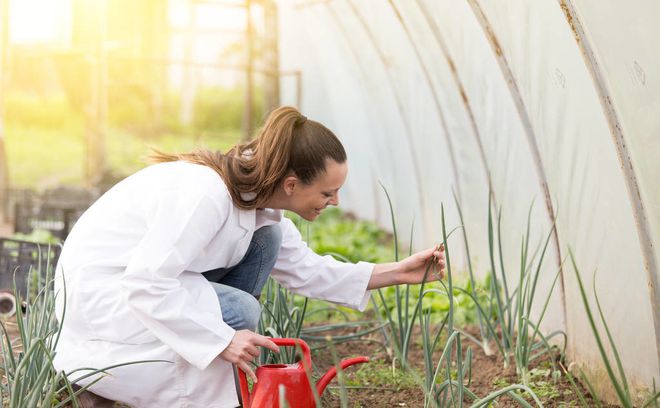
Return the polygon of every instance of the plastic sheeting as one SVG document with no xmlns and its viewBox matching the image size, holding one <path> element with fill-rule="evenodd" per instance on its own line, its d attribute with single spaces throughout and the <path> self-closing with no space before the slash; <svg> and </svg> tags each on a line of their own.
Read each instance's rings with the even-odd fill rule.
<svg viewBox="0 0 660 408">
<path fill-rule="evenodd" d="M 475 271 L 483 276 L 490 268 L 487 231 L 489 185 L 494 209 L 501 209 L 505 266 L 513 279 L 518 270 L 520 242 L 531 206 L 531 244 L 536 249 L 549 234 L 556 213 L 556 231 L 552 232 L 542 274 L 541 296 L 547 292 L 570 248 L 588 289 L 597 270 L 596 289 L 631 385 L 638 391 L 659 382 L 657 283 L 658 237 L 660 233 L 660 122 L 660 53 L 658 49 L 660 5 L 656 0 L 621 2 L 526 0 L 332 0 L 326 1 L 280 1 L 280 69 L 301 72 L 301 84 L 282 80 L 282 103 L 299 105 L 305 114 L 328 125 L 343 140 L 349 155 L 349 178 L 342 192 L 342 208 L 389 227 L 388 204 L 378 182 L 383 183 L 392 197 L 399 230 L 406 231 L 414 224 L 415 248 L 431 245 L 441 240 L 440 215 L 443 204 L 449 229 L 460 224 L 454 200 L 461 204 Z M 569 356 L 590 373 L 606 396 L 610 389 L 587 321 L 572 265 L 567 259 L 554 292 L 543 329 L 567 332 Z M 461 270 L 466 266 L 460 231 L 453 236 L 452 254 Z"/>
</svg>

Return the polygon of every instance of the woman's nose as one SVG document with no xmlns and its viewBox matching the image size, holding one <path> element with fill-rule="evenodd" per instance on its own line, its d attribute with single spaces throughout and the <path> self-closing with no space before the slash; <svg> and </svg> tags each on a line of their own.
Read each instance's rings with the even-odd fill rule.
<svg viewBox="0 0 660 408">
<path fill-rule="evenodd" d="M 339 194 L 337 193 L 335 193 L 331 199 L 330 199 L 328 203 L 329 205 L 338 206 L 339 202 Z"/>
</svg>

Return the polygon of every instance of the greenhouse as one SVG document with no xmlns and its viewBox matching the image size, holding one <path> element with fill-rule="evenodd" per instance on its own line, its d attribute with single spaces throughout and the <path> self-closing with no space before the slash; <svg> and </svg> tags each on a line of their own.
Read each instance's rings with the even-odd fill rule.
<svg viewBox="0 0 660 408">
<path fill-rule="evenodd" d="M 660 250 L 660 166 L 660 96 L 659 2 L 648 0 L 628 2 L 569 0 L 143 0 L 6 0 L 0 2 L 0 300 L 4 407 L 198 406 L 295 407 L 319 406 L 506 407 L 654 407 L 660 405 Z M 246 266 L 254 248 L 261 248 L 259 265 L 266 273 L 247 292 L 252 303 L 232 300 L 240 315 L 259 299 L 257 321 L 243 328 L 230 324 L 229 295 L 208 283 L 233 286 L 225 277 Z M 278 243 L 270 265 L 261 239 Z M 245 334 L 250 357 L 232 354 Z M 149 376 L 179 385 L 178 395 Z M 206 313 L 208 291 L 217 312 Z M 223 378 L 211 387 L 208 378 Z"/>
</svg>

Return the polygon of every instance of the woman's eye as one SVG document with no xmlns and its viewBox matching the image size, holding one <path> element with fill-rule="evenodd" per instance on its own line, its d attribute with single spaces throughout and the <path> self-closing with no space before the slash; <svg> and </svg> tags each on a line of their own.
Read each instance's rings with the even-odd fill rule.
<svg viewBox="0 0 660 408">
<path fill-rule="evenodd" d="M 327 198 L 331 198 L 332 196 L 332 194 L 327 193 L 323 193 L 323 196 Z"/>
</svg>

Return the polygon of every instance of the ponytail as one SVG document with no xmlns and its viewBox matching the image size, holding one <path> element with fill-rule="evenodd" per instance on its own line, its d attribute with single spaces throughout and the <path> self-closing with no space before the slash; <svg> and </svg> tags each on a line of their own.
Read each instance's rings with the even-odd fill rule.
<svg viewBox="0 0 660 408">
<path fill-rule="evenodd" d="M 325 171 L 325 160 L 331 159 L 339 163 L 346 162 L 346 153 L 339 139 L 328 129 L 318 122 L 309 120 L 293 107 L 280 107 L 270 113 L 264 125 L 252 141 L 234 146 L 225 154 L 204 149 L 197 149 L 189 153 L 169 154 L 154 150 L 148 160 L 154 163 L 183 160 L 192 163 L 204 165 L 216 171 L 224 181 L 236 206 L 243 209 L 264 208 L 283 179 L 292 173 L 305 184 L 310 184 Z"/>
</svg>

